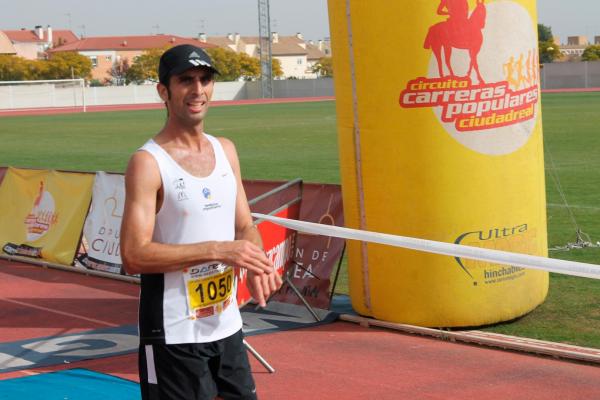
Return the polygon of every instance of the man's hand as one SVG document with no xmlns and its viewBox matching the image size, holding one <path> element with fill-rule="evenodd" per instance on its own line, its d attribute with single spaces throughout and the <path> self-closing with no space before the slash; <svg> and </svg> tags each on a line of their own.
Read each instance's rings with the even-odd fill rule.
<svg viewBox="0 0 600 400">
<path fill-rule="evenodd" d="M 270 273 L 257 274 L 249 270 L 248 272 L 247 285 L 250 293 L 255 301 L 262 307 L 266 307 L 266 301 L 274 292 L 280 288 L 282 284 L 282 280 L 278 273 L 272 268 Z"/>
<path fill-rule="evenodd" d="M 219 242 L 217 251 L 219 255 L 218 259 L 229 265 L 239 268 L 244 268 L 248 270 L 247 281 L 247 285 L 251 295 L 260 306 L 264 307 L 269 296 L 281 287 L 282 283 L 281 277 L 277 274 L 271 261 L 260 247 L 248 240 L 237 240 L 229 242 Z"/>
<path fill-rule="evenodd" d="M 219 255 L 218 259 L 229 265 L 240 268 L 246 268 L 248 271 L 258 275 L 263 274 L 271 274 L 273 271 L 273 265 L 271 261 L 260 247 L 253 243 L 247 240 L 237 240 L 229 242 L 219 242 L 217 251 Z"/>
</svg>

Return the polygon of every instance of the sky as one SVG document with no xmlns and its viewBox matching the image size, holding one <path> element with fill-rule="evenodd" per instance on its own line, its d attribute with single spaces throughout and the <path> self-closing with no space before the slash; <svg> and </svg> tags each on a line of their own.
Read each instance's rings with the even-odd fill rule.
<svg viewBox="0 0 600 400">
<path fill-rule="evenodd" d="M 224 35 L 237 32 L 243 35 L 258 36 L 258 23 L 257 0 L 105 0 L 88 1 L 80 0 L 32 0 L 26 1 L 0 0 L 2 12 L 0 16 L 0 30 L 27 28 L 31 29 L 36 25 L 50 25 L 55 29 L 70 29 L 78 35 L 94 36 L 119 35 L 141 35 L 161 33 L 192 37 L 202 32 L 212 35 Z M 584 35 L 593 42 L 594 36 L 600 36 L 600 0 L 538 0 L 538 21 L 551 27 L 554 34 L 564 43 L 567 36 Z M 270 0 L 271 30 L 286 36 L 301 32 L 305 39 L 318 40 L 329 36 L 326 0 Z M 388 0 L 393 1 L 435 1 L 431 0 Z"/>
<path fill-rule="evenodd" d="M 560 38 L 561 43 L 566 43 L 568 36 L 574 36 L 585 35 L 592 43 L 595 36 L 600 36 L 600 1 L 596 0 L 538 0 L 538 22 L 551 27 L 554 36 Z"/>
<path fill-rule="evenodd" d="M 50 25 L 55 29 L 70 27 L 78 36 L 85 32 L 86 36 L 118 35 L 141 35 L 161 33 L 190 37 L 202 32 L 212 35 L 224 35 L 237 32 L 243 35 L 258 36 L 258 0 L 252 0 L 98 0 L 94 1 L 78 0 L 32 0 L 26 1 L 0 0 L 0 4 L 5 2 L 11 6 L 1 6 L 0 21 L 0 30 L 17 29 L 24 27 L 31 29 L 37 25 Z M 275 31 L 283 35 L 291 35 L 301 32 L 306 40 L 316 40 L 329 37 L 329 33 L 326 0 L 270 0 L 271 31 Z"/>
</svg>

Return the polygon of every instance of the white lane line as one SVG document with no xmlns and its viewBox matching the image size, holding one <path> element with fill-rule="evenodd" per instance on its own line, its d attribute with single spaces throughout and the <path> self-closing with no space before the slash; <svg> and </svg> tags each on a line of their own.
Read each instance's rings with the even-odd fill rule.
<svg viewBox="0 0 600 400">
<path fill-rule="evenodd" d="M 600 207 L 591 206 L 575 205 L 569 205 L 568 207 L 573 208 L 586 209 L 592 210 L 596 210 L 596 211 L 600 210 Z M 550 207 L 567 208 L 564 204 L 554 203 L 548 203 L 546 204 Z"/>
</svg>

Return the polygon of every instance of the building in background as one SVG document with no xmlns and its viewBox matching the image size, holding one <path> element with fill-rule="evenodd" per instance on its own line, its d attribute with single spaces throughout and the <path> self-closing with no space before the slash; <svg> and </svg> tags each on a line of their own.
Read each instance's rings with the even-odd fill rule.
<svg viewBox="0 0 600 400">
<path fill-rule="evenodd" d="M 1 31 L 0 32 L 0 55 L 16 55 L 16 50 L 13 45 L 11 41 L 6 34 Z"/>
<path fill-rule="evenodd" d="M 241 37 L 239 33 L 230 34 L 230 33 L 224 36 L 212 36 L 209 38 L 206 34 L 202 33 L 198 35 L 198 40 L 204 43 L 208 43 L 215 46 L 233 51 L 237 53 L 245 53 L 253 57 L 257 57 L 258 52 L 255 45 L 248 43 Z"/>
<path fill-rule="evenodd" d="M 579 61 L 583 53 L 587 47 L 593 44 L 596 45 L 600 45 L 600 36 L 594 36 L 594 43 L 589 42 L 586 36 L 581 35 L 579 36 L 568 36 L 566 44 L 561 44 L 559 48 L 563 58 L 556 61 Z"/>
<path fill-rule="evenodd" d="M 201 34 L 196 38 L 188 38 L 166 34 L 131 36 L 107 36 L 78 38 L 71 30 L 54 30 L 50 27 L 37 26 L 32 30 L 23 29 L 0 31 L 0 54 L 13 54 L 28 59 L 41 59 L 49 57 L 54 53 L 73 51 L 90 58 L 92 65 L 92 79 L 102 82 L 112 81 L 112 70 L 126 59 L 131 66 L 134 58 L 151 49 L 164 48 L 187 43 L 207 48 L 220 47 L 239 53 L 244 53 L 255 58 L 259 58 L 259 38 L 255 36 L 242 36 L 238 33 L 221 36 L 209 36 Z M 273 31 L 271 39 L 271 49 L 273 57 L 279 60 L 283 73 L 282 79 L 309 79 L 319 77 L 312 70 L 316 63 L 323 57 L 331 56 L 331 48 L 328 39 L 315 42 L 305 41 L 301 33 L 289 36 L 283 36 Z"/>
<path fill-rule="evenodd" d="M 325 47 L 325 43 L 323 40 L 319 40 L 316 45 L 311 41 L 306 44 L 307 54 L 307 64 L 308 68 L 312 73 L 312 70 L 322 57 L 331 57 L 331 53 L 329 48 Z"/>
<path fill-rule="evenodd" d="M 277 32 L 273 32 L 271 39 L 271 50 L 273 58 L 279 59 L 283 71 L 283 75 L 282 79 L 306 79 L 317 78 L 316 74 L 312 72 L 313 66 L 319 59 L 328 55 L 326 51 L 327 48 L 324 41 L 320 41 L 316 44 L 305 41 L 301 33 L 291 36 L 280 36 Z M 200 41 L 233 51 L 239 53 L 243 52 L 252 57 L 259 58 L 259 37 L 255 36 L 241 36 L 237 33 L 224 36 L 208 36 L 202 33 L 198 36 Z"/>
<path fill-rule="evenodd" d="M 3 32 L 11 42 L 15 50 L 17 56 L 32 60 L 46 58 L 46 52 L 53 48 L 80 40 L 71 30 L 53 30 L 49 24 L 45 29 L 40 24 L 32 30 L 28 30 L 24 28 L 17 30 L 4 30 Z"/>
<path fill-rule="evenodd" d="M 71 51 L 75 51 L 82 55 L 89 57 L 92 62 L 92 79 L 103 82 L 112 80 L 111 70 L 118 64 L 126 60 L 131 65 L 136 57 L 151 49 L 160 48 L 166 48 L 182 44 L 192 44 L 199 47 L 206 48 L 216 47 L 208 43 L 204 43 L 197 39 L 186 38 L 173 35 L 160 34 L 158 35 L 130 36 L 121 36 L 87 37 L 65 45 L 57 47 L 49 51 L 50 54 L 60 52 Z"/>
</svg>

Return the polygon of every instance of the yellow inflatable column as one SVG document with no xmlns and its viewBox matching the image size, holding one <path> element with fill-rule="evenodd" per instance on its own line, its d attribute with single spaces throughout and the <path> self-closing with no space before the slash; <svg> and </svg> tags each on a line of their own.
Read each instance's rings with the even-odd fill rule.
<svg viewBox="0 0 600 400">
<path fill-rule="evenodd" d="M 536 5 L 534 0 L 471 1 L 463 0 L 420 1 L 358 0 L 329 0 L 329 7 L 345 217 L 349 227 L 460 244 L 547 256 L 544 172 L 538 62 Z M 353 306 L 359 313 L 385 320 L 428 326 L 472 326 L 512 319 L 532 310 L 546 298 L 549 274 L 507 265 L 496 265 L 383 246 L 353 242 L 349 249 L 350 292 Z"/>
</svg>

